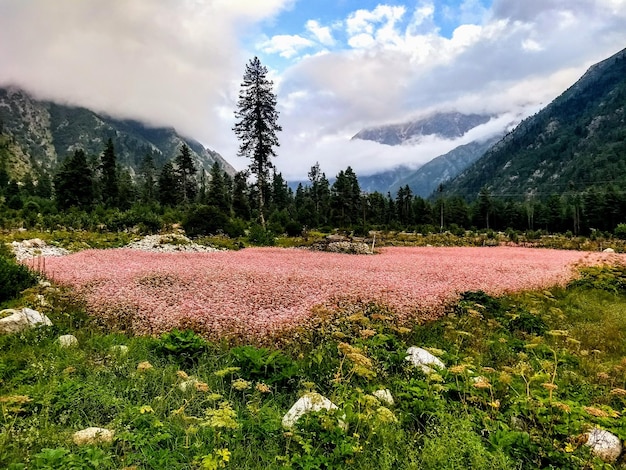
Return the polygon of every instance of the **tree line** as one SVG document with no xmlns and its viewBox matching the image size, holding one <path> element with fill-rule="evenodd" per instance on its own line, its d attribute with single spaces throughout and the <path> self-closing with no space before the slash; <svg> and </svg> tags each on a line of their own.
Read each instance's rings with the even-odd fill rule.
<svg viewBox="0 0 626 470">
<path fill-rule="evenodd" d="M 298 235 L 309 229 L 332 230 L 336 228 L 364 235 L 371 229 L 416 231 L 424 233 L 448 230 L 460 233 L 471 230 L 570 232 L 574 235 L 589 235 L 598 231 L 613 232 L 617 226 L 626 222 L 626 192 L 610 185 L 600 189 L 592 187 L 582 192 L 571 190 L 545 197 L 529 197 L 523 200 L 497 197 L 485 186 L 471 200 L 445 193 L 442 186 L 428 199 L 414 195 L 407 184 L 394 194 L 368 193 L 361 191 L 357 176 L 350 166 L 339 172 L 331 182 L 317 163 L 310 168 L 307 182 L 292 189 L 271 162 L 279 142 L 276 134 L 281 130 L 272 81 L 267 78 L 267 70 L 256 57 L 247 64 L 235 113 L 237 120 L 233 129 L 240 143 L 238 155 L 250 159 L 248 169 L 231 176 L 216 163 L 208 170 L 198 168 L 188 145 L 183 143 L 175 156 L 158 169 L 151 154 L 147 152 L 135 176 L 118 164 L 113 141 L 108 139 L 100 156 L 89 156 L 78 148 L 60 164 L 52 178 L 42 171 L 36 181 L 29 175 L 20 183 L 8 177 L 6 153 L 0 153 L 0 223 L 5 226 L 18 220 L 25 225 L 52 228 L 59 225 L 80 228 L 99 226 L 114 230 L 138 227 L 148 231 L 158 231 L 164 224 L 181 222 L 190 236 L 223 233 L 234 237 L 241 236 L 250 228 L 260 233 Z"/>
</svg>

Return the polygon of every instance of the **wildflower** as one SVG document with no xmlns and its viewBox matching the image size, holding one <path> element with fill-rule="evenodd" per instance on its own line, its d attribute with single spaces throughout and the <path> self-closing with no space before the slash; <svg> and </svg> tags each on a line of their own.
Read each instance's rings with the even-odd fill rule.
<svg viewBox="0 0 626 470">
<path fill-rule="evenodd" d="M 626 396 L 626 390 L 621 388 L 615 388 L 610 391 L 610 394 L 618 396 Z"/>
<path fill-rule="evenodd" d="M 467 368 L 468 367 L 464 364 L 460 364 L 462 365 L 456 365 L 449 368 L 449 371 L 453 374 L 463 374 Z"/>
<path fill-rule="evenodd" d="M 600 372 L 596 375 L 599 380 L 607 380 L 611 377 L 605 372 Z"/>
<path fill-rule="evenodd" d="M 499 409 L 501 404 L 500 401 L 501 400 L 494 400 L 489 403 L 489 407 L 490 406 L 495 409 Z"/>
<path fill-rule="evenodd" d="M 63 371 L 63 373 L 68 375 L 73 373 L 76 372 L 77 369 L 76 368 L 72 366 L 67 366 Z"/>
<path fill-rule="evenodd" d="M 595 417 L 604 418 L 609 417 L 609 414 L 603 410 L 595 407 L 590 407 L 586 406 L 582 408 L 589 414 Z"/>
<path fill-rule="evenodd" d="M 239 371 L 241 369 L 238 367 L 227 367 L 225 368 L 214 372 L 214 375 L 218 377 L 224 377 L 232 374 Z"/>
<path fill-rule="evenodd" d="M 378 333 L 374 330 L 370 329 L 363 329 L 359 331 L 360 336 L 364 339 L 367 339 L 372 337 L 376 335 Z"/>
<path fill-rule="evenodd" d="M 153 369 L 153 366 L 147 361 L 142 361 L 144 362 L 140 362 L 137 367 L 137 371 L 141 372 Z"/>
<path fill-rule="evenodd" d="M 270 393 L 271 391 L 271 389 L 267 384 L 260 382 L 258 383 L 257 383 L 255 387 L 257 391 L 258 391 L 261 393 Z"/>
<path fill-rule="evenodd" d="M 189 377 L 187 373 L 181 370 L 180 370 L 176 372 L 177 377 L 178 377 L 181 379 L 185 380 L 189 379 Z"/>
<path fill-rule="evenodd" d="M 482 389 L 491 388 L 491 385 L 487 378 L 486 378 L 482 376 L 478 376 L 480 377 L 475 377 L 473 385 L 473 387 L 480 389 Z"/>
<path fill-rule="evenodd" d="M 250 388 L 251 383 L 243 379 L 240 378 L 235 380 L 231 383 L 232 388 L 236 389 L 234 390 L 242 391 L 246 390 Z"/>
<path fill-rule="evenodd" d="M 218 409 L 207 410 L 206 413 L 207 419 L 200 424 L 203 426 L 207 426 L 215 428 L 219 428 L 236 429 L 240 427 L 239 423 L 236 420 L 237 414 L 232 408 L 229 402 L 225 401 L 220 403 Z"/>
<path fill-rule="evenodd" d="M 571 412 L 571 407 L 568 405 L 564 403 L 558 402 L 554 402 L 553 401 L 552 406 L 559 409 L 564 412 L 568 414 Z"/>
<path fill-rule="evenodd" d="M 144 405 L 139 408 L 139 410 L 140 414 L 153 413 L 154 411 L 152 407 L 148 405 Z"/>
<path fill-rule="evenodd" d="M 552 383 L 543 383 L 541 384 L 543 388 L 550 391 L 550 392 L 554 391 L 558 389 L 558 387 L 556 384 Z"/>
<path fill-rule="evenodd" d="M 199 381 L 195 381 L 194 386 L 197 391 L 202 392 L 207 392 L 209 391 L 209 387 L 207 383 Z"/>
<path fill-rule="evenodd" d="M 380 422 L 385 423 L 397 423 L 398 421 L 397 417 L 395 416 L 393 412 L 386 407 L 381 406 L 376 409 L 376 417 Z"/>
</svg>

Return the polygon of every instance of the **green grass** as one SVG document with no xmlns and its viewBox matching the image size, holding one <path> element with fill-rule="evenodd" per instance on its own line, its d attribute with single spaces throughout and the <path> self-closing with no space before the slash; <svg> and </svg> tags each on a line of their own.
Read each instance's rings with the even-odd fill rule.
<svg viewBox="0 0 626 470">
<path fill-rule="evenodd" d="M 36 287 L 26 291 L 16 303 L 32 307 L 42 293 L 51 305 L 42 309 L 56 325 L 13 336 L 0 336 L 0 468 L 197 469 L 288 469 L 402 469 L 617 468 L 593 458 L 577 437 L 594 425 L 626 438 L 626 349 L 626 268 L 588 269 L 581 280 L 565 288 L 493 299 L 482 293 L 467 294 L 439 321 L 422 325 L 400 325 L 390 310 L 373 304 L 353 305 L 340 312 L 319 311 L 315 327 L 276 339 L 281 348 L 209 343 L 189 331 L 175 331 L 160 337 L 132 337 L 102 330 L 92 323 L 71 293 Z M 281 418 L 305 391 L 318 391 L 340 407 L 337 412 L 317 413 L 302 419 L 293 430 L 282 429 Z M 404 358 L 407 346 L 430 347 L 449 367 L 429 376 L 410 368 Z M 93 425 L 115 430 L 114 443 L 79 447 L 72 442 L 72 433 Z M 59 335 L 69 333 L 78 337 L 79 346 L 65 349 L 56 342 Z M 389 388 L 396 404 L 386 405 L 371 394 L 379 388 Z M 116 344 L 129 347 L 126 355 L 114 352 Z M 191 378 L 196 380 L 184 391 L 180 385 Z M 153 366 L 141 371 L 144 361 Z"/>
</svg>

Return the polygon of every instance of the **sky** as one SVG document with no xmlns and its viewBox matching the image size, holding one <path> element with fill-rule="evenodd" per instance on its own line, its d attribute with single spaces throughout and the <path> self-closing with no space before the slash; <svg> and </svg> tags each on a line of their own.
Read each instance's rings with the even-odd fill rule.
<svg viewBox="0 0 626 470">
<path fill-rule="evenodd" d="M 237 155 L 238 143 L 232 130 L 236 103 L 246 64 L 257 55 L 274 83 L 282 129 L 274 165 L 289 180 L 304 179 L 316 161 L 329 178 L 350 165 L 358 175 L 367 175 L 403 164 L 414 168 L 472 139 L 486 137 L 515 125 L 520 119 L 538 111 L 575 82 L 589 66 L 626 48 L 626 0 L 104 0 L 0 0 L 0 85 L 20 86 L 40 98 L 93 109 L 116 117 L 138 119 L 156 126 L 171 126 L 218 152 L 239 170 L 250 163 Z M 360 130 L 370 126 L 402 122 L 438 111 L 488 113 L 498 117 L 454 142 L 430 138 L 417 145 L 393 147 L 350 138 Z"/>
</svg>

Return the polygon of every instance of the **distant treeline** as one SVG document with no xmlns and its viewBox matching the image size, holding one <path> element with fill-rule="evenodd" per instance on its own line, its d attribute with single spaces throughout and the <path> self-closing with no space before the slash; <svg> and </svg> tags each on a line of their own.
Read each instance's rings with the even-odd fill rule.
<svg viewBox="0 0 626 470">
<path fill-rule="evenodd" d="M 88 156 L 81 150 L 77 150 L 60 164 L 52 178 L 42 172 L 36 179 L 29 176 L 18 182 L 8 177 L 6 159 L 0 162 L 0 224 L 5 228 L 25 227 L 47 229 L 62 227 L 84 229 L 124 230 L 139 227 L 141 231 L 156 232 L 166 224 L 181 223 L 190 236 L 223 233 L 235 237 L 241 235 L 260 220 L 258 187 L 244 171 L 231 177 L 216 164 L 207 172 L 196 168 L 187 146 L 183 145 L 176 157 L 157 169 L 150 154 L 145 156 L 139 172 L 133 175 L 117 163 L 113 143 L 109 140 L 101 156 Z M 331 185 L 317 163 L 309 171 L 307 184 L 300 184 L 294 192 L 279 172 L 274 172 L 263 190 L 263 207 L 267 230 L 275 234 L 299 235 L 304 229 L 345 230 L 363 234 L 373 229 L 406 230 L 426 233 L 447 230 L 460 233 L 468 229 L 535 231 L 589 235 L 598 231 L 612 234 L 618 225 L 626 222 L 626 191 L 610 186 L 577 192 L 570 191 L 541 198 L 511 199 L 496 197 L 484 186 L 472 201 L 438 192 L 428 199 L 413 195 L 409 186 L 402 187 L 396 194 L 362 193 L 356 173 L 349 167 L 339 172 Z"/>
</svg>

